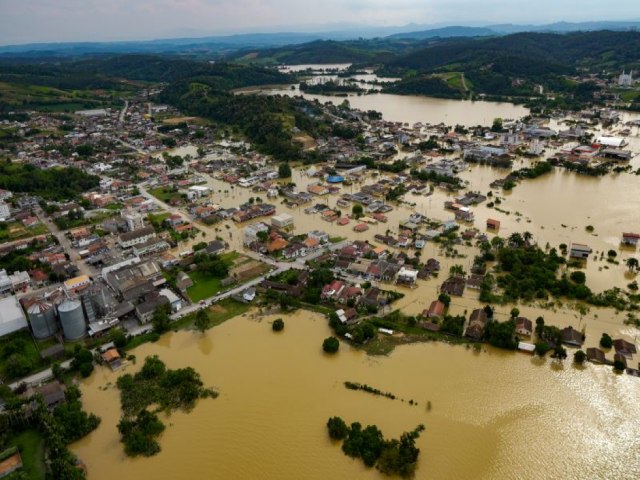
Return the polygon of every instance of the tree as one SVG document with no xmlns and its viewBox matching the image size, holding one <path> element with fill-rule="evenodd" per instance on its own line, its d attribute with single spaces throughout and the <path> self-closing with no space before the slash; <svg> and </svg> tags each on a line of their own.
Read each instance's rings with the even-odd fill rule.
<svg viewBox="0 0 640 480">
<path fill-rule="evenodd" d="M 535 334 L 539 340 L 542 336 L 543 331 L 545 323 L 544 318 L 540 316 L 541 317 L 537 317 L 536 321 Z"/>
<path fill-rule="evenodd" d="M 445 305 L 445 307 L 449 307 L 449 306 L 451 302 L 451 297 L 445 293 L 440 293 L 437 299 Z"/>
<path fill-rule="evenodd" d="M 503 130 L 503 122 L 502 118 L 495 118 L 491 127 L 491 131 L 494 132 L 502 132 Z"/>
<path fill-rule="evenodd" d="M 113 329 L 111 332 L 111 338 L 114 343 L 114 344 L 118 349 L 126 347 L 127 339 L 125 334 L 121 329 L 117 328 L 118 329 Z"/>
<path fill-rule="evenodd" d="M 548 343 L 547 343 L 543 341 L 539 341 L 535 343 L 534 354 L 543 358 L 546 354 L 551 348 Z"/>
<path fill-rule="evenodd" d="M 337 440 L 342 440 L 346 438 L 349 432 L 349 429 L 345 422 L 339 417 L 333 417 L 328 420 L 327 425 L 329 433 L 330 438 Z"/>
<path fill-rule="evenodd" d="M 580 350 L 579 350 L 574 353 L 574 362 L 579 365 L 582 365 L 586 359 L 586 355 L 584 351 Z"/>
<path fill-rule="evenodd" d="M 195 318 L 194 325 L 196 329 L 203 333 L 209 328 L 210 324 L 210 318 L 205 309 L 200 309 L 197 313 Z"/>
<path fill-rule="evenodd" d="M 557 344 L 553 352 L 552 357 L 561 360 L 563 360 L 567 358 L 567 352 L 565 348 L 560 344 Z"/>
<path fill-rule="evenodd" d="M 458 264 L 456 264 L 451 266 L 449 272 L 451 276 L 458 277 L 463 277 L 465 276 L 465 272 L 463 266 Z"/>
<path fill-rule="evenodd" d="M 633 271 L 638 270 L 639 266 L 639 260 L 633 257 L 631 257 L 626 260 L 626 266 L 628 267 L 629 271 Z"/>
<path fill-rule="evenodd" d="M 289 178 L 292 176 L 292 172 L 291 168 L 288 163 L 281 163 L 278 168 L 279 179 L 280 178 Z"/>
<path fill-rule="evenodd" d="M 339 349 L 339 340 L 335 337 L 332 336 L 327 338 L 323 341 L 322 347 L 325 353 L 336 353 Z"/>
<path fill-rule="evenodd" d="M 618 372 L 624 371 L 626 366 L 624 362 L 621 360 L 616 359 L 615 361 L 614 359 L 613 367 L 614 371 L 620 371 Z"/>
<path fill-rule="evenodd" d="M 519 316 L 520 312 L 518 308 L 516 307 L 515 307 L 511 309 L 510 316 L 513 319 L 517 318 Z"/>
<path fill-rule="evenodd" d="M 570 273 L 570 279 L 574 282 L 578 284 L 584 284 L 586 281 L 586 276 L 584 272 L 577 270 Z"/>
<path fill-rule="evenodd" d="M 155 333 L 161 334 L 168 331 L 170 323 L 169 310 L 169 305 L 161 305 L 154 311 L 152 319 L 152 323 Z"/>
<path fill-rule="evenodd" d="M 24 355 L 19 353 L 14 353 L 6 360 L 5 367 L 5 371 L 6 375 L 10 378 L 18 378 L 28 374 L 32 368 L 32 364 L 30 360 Z"/>
<path fill-rule="evenodd" d="M 362 217 L 364 210 L 362 205 L 357 203 L 353 205 L 352 209 L 352 213 L 355 218 L 358 219 Z"/>
<path fill-rule="evenodd" d="M 283 330 L 285 325 L 283 320 L 279 318 L 279 319 L 274 320 L 274 321 L 272 324 L 272 330 L 278 332 Z"/>
<path fill-rule="evenodd" d="M 603 333 L 601 338 L 600 341 L 600 345 L 602 348 L 606 348 L 608 349 L 612 347 L 613 343 L 612 339 L 607 333 Z"/>
</svg>

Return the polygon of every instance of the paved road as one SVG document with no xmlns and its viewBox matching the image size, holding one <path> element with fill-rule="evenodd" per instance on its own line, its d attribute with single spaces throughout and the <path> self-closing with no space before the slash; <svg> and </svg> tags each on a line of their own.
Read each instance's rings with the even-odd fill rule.
<svg viewBox="0 0 640 480">
<path fill-rule="evenodd" d="M 128 100 L 125 100 L 125 103 L 123 108 L 120 113 L 119 118 L 119 123 L 121 123 L 121 125 L 124 121 L 124 118 L 129 104 Z"/>
<path fill-rule="evenodd" d="M 70 259 L 78 268 L 81 274 L 93 276 L 95 272 L 84 262 L 78 254 L 75 248 L 73 248 L 70 241 L 64 233 L 58 227 L 53 221 L 49 222 L 45 216 L 44 212 L 37 206 L 35 213 L 39 220 L 47 226 L 51 234 L 55 236 L 68 255 Z"/>
<path fill-rule="evenodd" d="M 52 368 L 47 369 L 19 380 L 8 385 L 10 389 L 15 390 L 20 384 L 24 383 L 28 385 L 35 385 L 40 384 L 49 380 L 53 378 Z M 66 360 L 68 361 L 61 362 L 60 366 L 65 369 L 69 369 L 73 360 Z"/>
</svg>

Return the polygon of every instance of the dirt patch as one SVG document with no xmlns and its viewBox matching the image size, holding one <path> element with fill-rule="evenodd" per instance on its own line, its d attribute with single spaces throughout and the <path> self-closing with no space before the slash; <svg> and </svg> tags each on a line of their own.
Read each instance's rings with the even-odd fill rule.
<svg viewBox="0 0 640 480">
<path fill-rule="evenodd" d="M 218 313 L 221 314 L 226 313 L 226 309 L 223 307 L 218 305 L 214 305 L 210 307 L 209 306 L 209 310 L 214 313 Z"/>
<path fill-rule="evenodd" d="M 196 117 L 192 117 L 187 116 L 183 117 L 177 117 L 165 119 L 162 123 L 169 125 L 175 125 L 184 122 L 192 121 L 192 120 L 196 119 Z"/>
</svg>

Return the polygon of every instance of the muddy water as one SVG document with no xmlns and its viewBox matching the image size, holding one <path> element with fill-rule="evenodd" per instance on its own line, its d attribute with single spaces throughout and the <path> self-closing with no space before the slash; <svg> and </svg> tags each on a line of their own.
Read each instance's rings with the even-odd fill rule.
<svg viewBox="0 0 640 480">
<path fill-rule="evenodd" d="M 609 368 L 588 365 L 582 370 L 520 354 L 494 351 L 475 353 L 463 347 L 440 344 L 418 344 L 399 347 L 388 357 L 372 358 L 343 344 L 335 357 L 324 356 L 319 345 L 329 333 L 325 320 L 313 314 L 301 312 L 285 318 L 286 328 L 281 334 L 273 334 L 268 322 L 276 317 L 239 317 L 209 331 L 205 336 L 191 331 L 169 334 L 156 344 L 145 345 L 134 351 L 140 363 L 146 355 L 157 354 L 171 367 L 193 366 L 201 373 L 205 383 L 221 390 L 219 399 L 201 401 L 190 414 L 174 414 L 166 421 L 168 428 L 160 438 L 162 453 L 150 459 L 127 459 L 123 453 L 115 426 L 119 417 L 118 395 L 113 385 L 118 375 L 100 367 L 82 386 L 85 407 L 103 418 L 99 429 L 72 447 L 89 468 L 89 480 L 151 478 L 159 480 L 182 478 L 223 479 L 309 479 L 384 478 L 375 471 L 366 469 L 358 462 L 347 458 L 326 436 L 325 421 L 335 414 L 349 421 L 377 424 L 387 436 L 395 436 L 422 423 L 427 427 L 417 444 L 422 449 L 416 479 L 439 479 L 636 478 L 640 475 L 639 394 L 637 378 L 613 375 Z M 418 406 L 347 390 L 341 384 L 346 380 L 362 382 L 418 402 Z M 427 411 L 426 402 L 431 401 L 432 411 Z"/>
</svg>

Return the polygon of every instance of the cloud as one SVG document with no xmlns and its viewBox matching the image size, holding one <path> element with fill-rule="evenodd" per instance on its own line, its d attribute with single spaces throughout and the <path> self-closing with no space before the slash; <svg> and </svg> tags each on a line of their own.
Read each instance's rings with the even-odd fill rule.
<svg viewBox="0 0 640 480">
<path fill-rule="evenodd" d="M 293 31 L 341 23 L 368 25 L 443 24 L 543 23 L 558 21 L 626 20 L 637 11 L 637 0 L 612 0 L 605 2 L 598 0 L 539 0 L 535 2 L 515 0 L 247 0 L 0 0 L 0 44 L 52 41 L 93 41 L 154 38 L 166 37 L 182 31 L 200 35 L 275 29 Z"/>
</svg>

